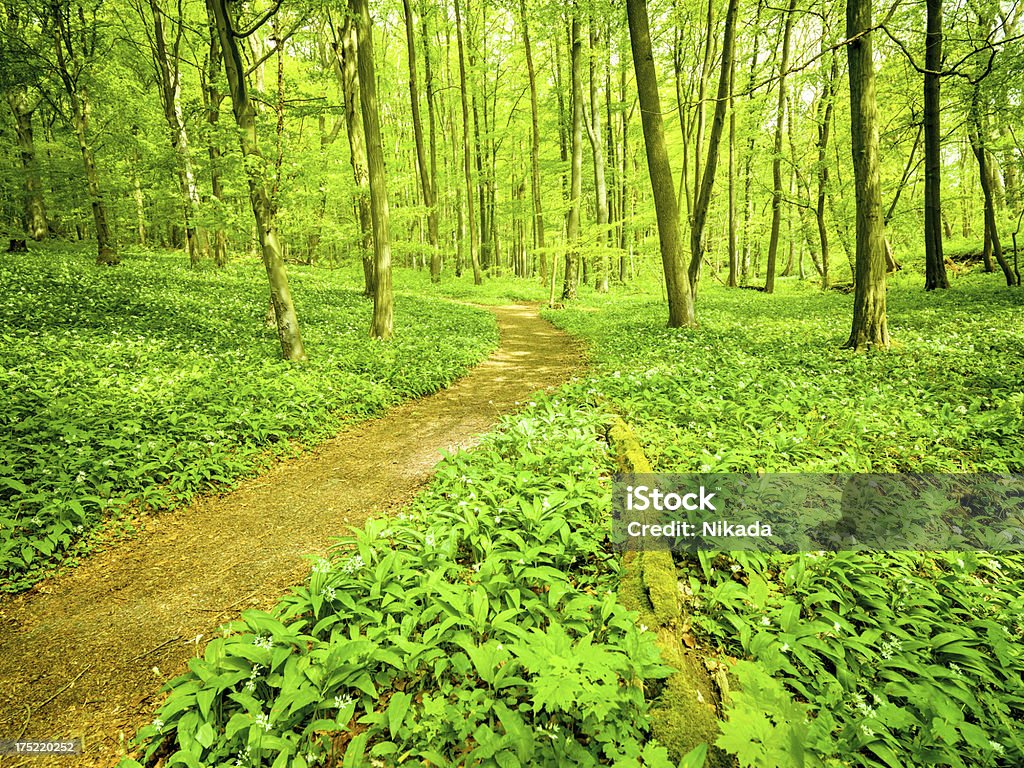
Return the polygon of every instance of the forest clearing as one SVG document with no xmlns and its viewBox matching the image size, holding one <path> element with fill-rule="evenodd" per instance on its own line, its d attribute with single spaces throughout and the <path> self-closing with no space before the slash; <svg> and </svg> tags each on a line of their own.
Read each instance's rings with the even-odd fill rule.
<svg viewBox="0 0 1024 768">
<path fill-rule="evenodd" d="M 1024 331 L 1018 243 L 1023 234 L 1024 5 L 1016 2 L 766 3 L 762 0 L 349 1 L 200 0 L 6 0 L 0 19 L 0 336 L 0 765 L 159 767 L 464 766 L 887 767 L 1024 766 Z M 733 479 L 784 516 L 827 519 L 817 485 L 845 481 L 840 518 L 824 520 L 846 536 L 813 546 L 764 534 L 765 544 L 623 541 L 620 486 L 634 478 L 696 478 L 704 507 Z"/>
</svg>

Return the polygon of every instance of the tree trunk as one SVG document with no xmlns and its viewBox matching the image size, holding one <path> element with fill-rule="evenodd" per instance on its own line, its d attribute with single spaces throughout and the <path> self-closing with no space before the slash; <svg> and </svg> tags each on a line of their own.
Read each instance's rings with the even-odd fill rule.
<svg viewBox="0 0 1024 768">
<path fill-rule="evenodd" d="M 361 110 L 367 153 L 374 250 L 374 305 L 370 336 L 388 340 L 393 334 L 393 308 L 389 211 L 385 165 L 383 156 L 378 106 L 371 18 L 367 0 L 350 0 L 350 11 L 354 19 L 357 32 L 357 53 Z"/>
<path fill-rule="evenodd" d="M 220 164 L 221 152 L 216 133 L 216 127 L 219 123 L 220 105 L 223 95 L 217 87 L 216 78 L 222 64 L 219 36 L 211 20 L 210 41 L 206 89 L 204 93 L 207 110 L 207 122 L 212 128 L 208 148 L 212 193 L 219 206 L 223 206 L 224 198 Z M 227 238 L 218 216 L 218 222 L 214 235 L 213 261 L 217 267 L 224 267 L 227 263 Z"/>
<path fill-rule="evenodd" d="M 679 230 L 679 214 L 672 173 L 665 141 L 658 82 L 653 59 L 646 0 L 627 0 L 626 4 L 631 46 L 639 99 L 646 152 L 658 225 L 660 245 L 669 309 L 669 327 L 696 326 L 694 303 L 687 273 L 683 265 L 682 245 Z"/>
<path fill-rule="evenodd" d="M 344 103 L 344 113 L 350 153 L 350 158 L 356 189 L 356 212 L 361 235 L 360 254 L 364 277 L 364 296 L 371 297 L 375 295 L 375 264 L 366 141 L 361 113 L 360 84 L 359 80 L 356 25 L 351 13 L 347 13 L 341 31 L 341 41 L 335 40 L 333 46 L 335 56 L 334 67 L 335 75 L 341 85 Z"/>
<path fill-rule="evenodd" d="M 29 103 L 27 88 L 20 86 L 8 90 L 7 99 L 13 114 L 20 160 L 24 183 L 24 199 L 23 226 L 25 233 L 35 241 L 42 241 L 47 237 L 48 231 L 41 177 L 35 155 L 32 121 L 34 109 Z"/>
<path fill-rule="evenodd" d="M 716 104 L 699 191 L 695 198 L 691 231 L 691 257 L 688 273 L 688 280 L 695 299 L 705 249 L 704 234 L 718 162 L 718 155 L 725 122 L 725 114 L 728 107 L 730 87 L 730 76 L 735 35 L 738 0 L 730 0 L 726 15 L 721 67 L 716 99 Z"/>
<path fill-rule="evenodd" d="M 781 206 L 783 193 L 781 164 L 782 160 L 783 130 L 786 108 L 786 79 L 789 61 L 792 25 L 796 6 L 796 0 L 790 0 L 784 25 L 778 87 L 777 114 L 773 163 L 773 186 L 771 231 L 767 261 L 765 291 L 770 294 L 774 292 L 776 264 L 781 222 Z"/>
<path fill-rule="evenodd" d="M 604 137 L 602 132 L 600 107 L 594 61 L 599 37 L 594 22 L 591 20 L 589 74 L 589 90 L 591 119 L 587 127 L 588 135 L 591 145 L 594 169 L 597 223 L 598 227 L 597 244 L 600 254 L 600 259 L 595 261 L 595 291 L 600 292 L 607 292 L 609 288 L 609 279 L 608 250 L 610 243 L 610 234 L 608 230 L 609 215 L 608 194 L 605 171 Z"/>
<path fill-rule="evenodd" d="M 575 299 L 577 294 L 577 262 L 579 255 L 580 211 L 582 188 L 582 129 L 583 99 L 581 71 L 581 52 L 582 46 L 579 28 L 579 8 L 574 4 L 570 24 L 572 117 L 571 129 L 572 133 L 570 197 L 566 228 L 566 248 L 562 298 L 566 300 Z"/>
<path fill-rule="evenodd" d="M 747 147 L 747 151 L 744 162 L 744 199 L 743 222 L 743 239 L 740 269 L 741 275 L 741 282 L 745 285 L 751 270 L 751 257 L 750 236 L 751 222 L 753 215 L 753 202 L 752 187 L 753 161 L 755 156 L 756 132 L 751 129 Z M 747 83 L 747 109 L 749 110 L 755 97 L 754 91 L 756 70 L 759 56 L 759 47 L 761 28 L 760 22 L 765 0 L 758 0 L 754 23 L 754 37 Z"/>
<path fill-rule="evenodd" d="M 885 243 L 880 180 L 879 135 L 872 42 L 872 0 L 860 0 L 847 5 L 847 37 L 853 40 L 847 46 L 851 108 L 851 135 L 856 197 L 856 281 L 852 330 L 846 347 L 856 350 L 869 347 L 887 349 L 890 344 L 886 316 L 886 276 Z"/>
<path fill-rule="evenodd" d="M 526 0 L 520 0 L 520 8 L 523 40 L 531 100 L 531 188 L 533 211 L 533 237 L 534 247 L 540 254 L 540 275 L 542 283 L 546 280 L 548 268 L 542 205 L 539 158 L 540 138 L 536 78 L 529 34 Z"/>
<path fill-rule="evenodd" d="M 424 205 L 427 209 L 428 231 L 428 238 L 431 248 L 431 281 L 435 283 L 440 282 L 440 257 L 438 237 L 438 224 L 433 185 L 425 151 L 419 108 L 419 96 L 416 70 L 415 27 L 410 0 L 403 0 L 407 40 L 411 109 L 421 190 Z"/>
<path fill-rule="evenodd" d="M 949 288 L 944 261 L 941 210 L 941 169 L 940 88 L 942 63 L 943 19 L 942 0 L 926 0 L 927 20 L 924 84 L 924 107 L 923 112 L 925 175 L 924 229 L 926 274 L 925 290 Z"/>
<path fill-rule="evenodd" d="M 472 156 L 470 142 L 470 128 L 465 57 L 460 10 L 460 0 L 454 0 L 455 15 L 459 62 L 463 127 L 463 155 L 464 179 L 467 197 L 467 210 L 470 253 L 475 286 L 483 283 L 479 257 L 473 196 L 472 167 Z"/>
<path fill-rule="evenodd" d="M 988 162 L 987 149 L 983 142 L 980 96 L 980 87 L 975 85 L 973 92 L 968 121 L 968 129 L 971 145 L 979 166 L 979 177 L 984 200 L 984 212 L 987 241 L 986 251 L 990 248 L 1004 274 L 1008 286 L 1015 285 L 1014 275 L 1005 258 L 998 232 L 992 181 L 992 171 Z"/>
<path fill-rule="evenodd" d="M 249 96 L 244 67 L 237 44 L 228 7 L 228 0 L 206 0 L 207 11 L 215 23 L 219 37 L 232 104 L 239 131 L 241 147 L 247 174 L 251 205 L 277 323 L 277 331 L 284 359 L 293 361 L 306 360 L 297 316 L 292 299 L 276 222 L 276 213 L 263 179 L 264 160 L 258 147 L 255 110 Z"/>
<path fill-rule="evenodd" d="M 181 106 L 181 92 L 178 62 L 178 44 L 180 40 L 183 21 L 179 14 L 178 25 L 178 34 L 170 51 L 167 46 L 163 25 L 164 12 L 156 0 L 149 0 L 153 19 L 152 55 L 157 76 L 157 81 L 165 118 L 168 126 L 171 145 L 175 155 L 180 190 L 186 243 L 191 265 L 195 266 L 208 249 L 201 241 L 195 223 L 200 202 L 188 141 L 187 133 Z"/>
<path fill-rule="evenodd" d="M 818 107 L 819 116 L 817 138 L 818 160 L 818 181 L 815 213 L 820 247 L 822 290 L 828 290 L 830 286 L 829 243 L 825 219 L 825 210 L 829 176 L 829 169 L 827 159 L 827 149 L 830 136 L 838 71 L 838 56 L 832 51 L 829 72 L 824 84 Z M 823 33 L 822 42 L 823 52 L 828 43 Z"/>
<path fill-rule="evenodd" d="M 737 236 L 736 207 L 736 164 L 735 153 L 736 121 L 734 105 L 735 70 L 735 57 L 730 61 L 729 74 L 729 96 L 728 100 L 729 120 L 728 167 L 728 253 L 729 269 L 727 283 L 728 287 L 738 287 L 739 258 Z"/>
<path fill-rule="evenodd" d="M 428 112 L 429 164 L 431 190 L 434 212 L 435 244 L 431 256 L 431 273 L 433 281 L 440 282 L 442 262 L 440 247 L 440 237 L 437 231 L 438 212 L 437 177 L 436 124 L 434 100 L 434 83 L 426 12 L 424 7 L 421 7 L 421 22 L 425 76 L 426 96 Z"/>
<path fill-rule="evenodd" d="M 88 135 L 90 108 L 89 96 L 85 88 L 76 77 L 72 77 L 69 62 L 76 55 L 71 46 L 72 37 L 62 5 L 54 4 L 54 15 L 56 44 L 55 49 L 59 74 L 70 102 L 74 127 L 84 168 L 96 232 L 97 244 L 97 265 L 116 265 L 121 262 L 108 225 L 106 208 L 92 149 Z"/>
</svg>

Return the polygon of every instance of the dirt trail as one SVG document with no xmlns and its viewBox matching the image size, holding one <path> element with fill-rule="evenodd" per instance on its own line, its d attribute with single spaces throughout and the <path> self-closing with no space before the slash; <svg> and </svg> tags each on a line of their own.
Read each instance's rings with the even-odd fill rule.
<svg viewBox="0 0 1024 768">
<path fill-rule="evenodd" d="M 395 407 L 379 418 L 358 424 L 303 456 L 283 462 L 227 495 L 202 499 L 188 509 L 147 519 L 144 533 L 97 554 L 75 570 L 49 580 L 27 594 L 0 602 L 0 740 L 84 737 L 87 749 L 82 756 L 60 758 L 0 756 L 1 766 L 106 766 L 115 763 L 123 742 L 152 717 L 162 682 L 179 673 L 219 626 L 248 608 L 267 609 L 309 570 L 303 554 L 325 552 L 332 538 L 376 513 L 403 505 L 429 478 L 442 450 L 471 446 L 494 422 L 538 389 L 561 384 L 581 368 L 581 349 L 574 341 L 538 317 L 534 306 L 493 307 L 502 332 L 499 350 L 446 391 Z"/>
</svg>

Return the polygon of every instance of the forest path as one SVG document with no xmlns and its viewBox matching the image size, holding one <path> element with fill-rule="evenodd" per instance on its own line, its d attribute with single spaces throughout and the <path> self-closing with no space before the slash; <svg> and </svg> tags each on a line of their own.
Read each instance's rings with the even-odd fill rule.
<svg viewBox="0 0 1024 768">
<path fill-rule="evenodd" d="M 301 582 L 310 568 L 302 555 L 326 552 L 332 537 L 407 502 L 429 479 L 442 451 L 472 446 L 499 418 L 539 389 L 563 383 L 583 367 L 581 345 L 540 318 L 534 306 L 492 306 L 502 334 L 499 349 L 447 390 L 394 407 L 378 418 L 362 422 L 299 457 L 285 461 L 223 496 L 202 498 L 186 509 L 147 518 L 144 532 L 92 556 L 78 568 L 42 583 L 28 593 L 0 601 L 0 740 L 84 737 L 86 748 L 81 756 L 37 757 L 0 756 L 0 766 L 110 766 L 137 728 L 151 720 L 162 682 L 179 673 L 219 626 L 248 608 L 269 609 L 290 586 Z"/>
</svg>

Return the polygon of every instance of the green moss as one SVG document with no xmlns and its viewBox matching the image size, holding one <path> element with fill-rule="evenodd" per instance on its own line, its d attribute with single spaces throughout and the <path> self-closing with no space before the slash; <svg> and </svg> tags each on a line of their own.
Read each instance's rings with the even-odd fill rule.
<svg viewBox="0 0 1024 768">
<path fill-rule="evenodd" d="M 677 670 L 666 682 L 650 711 L 654 736 L 668 749 L 673 759 L 677 761 L 699 744 L 715 742 L 718 732 L 716 689 L 700 659 L 685 651 L 677 634 L 682 623 L 678 591 L 678 579 L 670 552 L 664 549 L 626 553 L 623 559 L 624 575 L 620 585 L 619 600 L 625 607 L 638 613 L 640 623 L 657 631 L 657 643 L 665 663 Z M 624 421 L 616 417 L 609 426 L 608 435 L 618 471 L 626 473 L 651 473 L 651 467 L 640 444 Z M 730 764 L 712 750 L 709 756 L 711 766 Z"/>
</svg>

